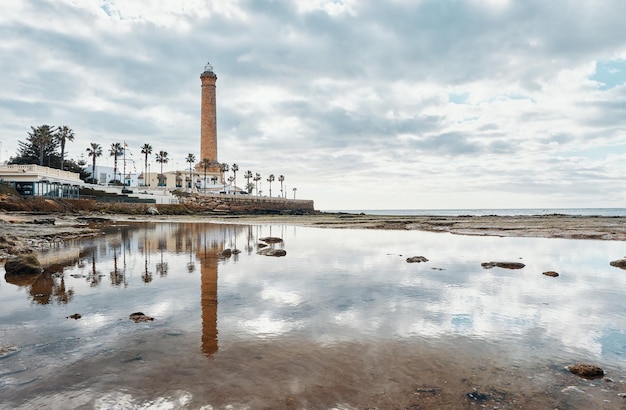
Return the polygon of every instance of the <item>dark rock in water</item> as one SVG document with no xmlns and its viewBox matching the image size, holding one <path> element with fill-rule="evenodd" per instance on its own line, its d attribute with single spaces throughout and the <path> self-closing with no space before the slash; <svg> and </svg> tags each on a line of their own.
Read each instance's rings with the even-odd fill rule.
<svg viewBox="0 0 626 410">
<path fill-rule="evenodd" d="M 599 367 L 593 365 L 585 364 L 575 364 L 566 367 L 570 372 L 580 377 L 587 379 L 596 379 L 604 377 L 604 371 Z"/>
<path fill-rule="evenodd" d="M 542 273 L 544 274 L 542 275 L 553 277 L 558 277 L 559 275 L 560 274 L 554 271 L 547 271 Z"/>
<path fill-rule="evenodd" d="M 620 260 L 615 260 L 610 262 L 610 265 L 622 269 L 626 269 L 626 259 L 618 259 Z"/>
<path fill-rule="evenodd" d="M 280 238 L 274 237 L 266 237 L 258 239 L 260 240 L 260 241 L 268 243 L 279 243 L 284 241 Z"/>
<path fill-rule="evenodd" d="M 472 391 L 474 392 L 467 393 L 466 395 L 468 399 L 473 400 L 479 402 L 484 402 L 490 399 L 490 396 L 487 394 L 481 393 L 477 391 Z"/>
<path fill-rule="evenodd" d="M 55 219 L 53 218 L 44 218 L 42 219 L 35 219 L 31 222 L 34 224 L 49 224 L 54 225 L 55 223 Z"/>
<path fill-rule="evenodd" d="M 5 265 L 5 270 L 7 274 L 19 275 L 23 275 L 38 274 L 44 271 L 39 261 L 35 255 L 31 254 L 23 254 L 8 260 Z"/>
<path fill-rule="evenodd" d="M 481 266 L 486 269 L 490 269 L 494 267 L 497 267 L 509 269 L 521 269 L 525 267 L 525 264 L 517 262 L 495 262 L 491 261 L 493 262 L 485 262 L 481 263 Z"/>
<path fill-rule="evenodd" d="M 241 253 L 242 252 L 238 249 L 233 249 L 232 252 L 233 255 L 236 255 Z"/>
<path fill-rule="evenodd" d="M 130 319 L 132 320 L 136 323 L 152 321 L 155 319 L 153 318 L 148 316 L 141 312 L 135 312 L 130 315 Z"/>
<path fill-rule="evenodd" d="M 0 345 L 0 358 L 2 358 L 11 355 L 20 351 L 20 348 L 14 345 Z"/>
<path fill-rule="evenodd" d="M 415 257 L 410 257 L 406 259 L 406 262 L 409 263 L 415 263 L 428 262 L 428 259 L 423 256 L 413 256 Z"/>
<path fill-rule="evenodd" d="M 76 314 L 73 314 L 65 318 L 69 318 L 77 320 L 81 318 L 82 316 L 82 315 L 78 313 L 74 313 Z"/>
<path fill-rule="evenodd" d="M 258 243 L 257 246 L 259 248 L 264 248 L 268 246 L 267 244 L 262 243 Z"/>
<path fill-rule="evenodd" d="M 279 257 L 286 256 L 286 251 L 282 249 L 269 248 L 265 248 L 258 251 L 257 250 L 257 254 L 266 256 L 270 256 Z"/>
<path fill-rule="evenodd" d="M 230 248 L 227 248 L 220 252 L 220 254 L 219 254 L 221 257 L 228 258 L 232 255 L 232 252 Z"/>
</svg>

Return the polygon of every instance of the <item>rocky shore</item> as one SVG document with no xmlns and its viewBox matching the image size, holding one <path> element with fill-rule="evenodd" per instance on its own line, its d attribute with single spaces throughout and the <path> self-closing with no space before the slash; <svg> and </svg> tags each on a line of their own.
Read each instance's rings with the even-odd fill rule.
<svg viewBox="0 0 626 410">
<path fill-rule="evenodd" d="M 518 216 L 389 216 L 320 212 L 302 215 L 256 215 L 234 214 L 152 215 L 104 214 L 95 212 L 77 213 L 47 213 L 9 212 L 5 211 L 0 214 L 0 259 L 11 255 L 60 246 L 64 240 L 93 235 L 100 235 L 114 222 L 164 221 L 229 223 L 244 224 L 279 224 L 326 228 L 400 230 L 417 230 L 465 235 L 515 237 L 531 237 L 626 241 L 626 217 L 552 215 Z"/>
</svg>

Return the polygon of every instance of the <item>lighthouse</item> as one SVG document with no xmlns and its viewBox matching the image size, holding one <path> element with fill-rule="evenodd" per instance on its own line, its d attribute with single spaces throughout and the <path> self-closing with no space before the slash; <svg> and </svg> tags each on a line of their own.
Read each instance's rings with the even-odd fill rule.
<svg viewBox="0 0 626 410">
<path fill-rule="evenodd" d="M 213 172 L 219 172 L 219 164 L 217 155 L 216 100 L 216 83 L 217 77 L 211 64 L 207 62 L 200 76 L 201 82 L 201 145 L 199 163 L 196 169 L 201 169 L 203 160 L 207 158 L 210 162 L 210 166 L 206 171 Z"/>
</svg>

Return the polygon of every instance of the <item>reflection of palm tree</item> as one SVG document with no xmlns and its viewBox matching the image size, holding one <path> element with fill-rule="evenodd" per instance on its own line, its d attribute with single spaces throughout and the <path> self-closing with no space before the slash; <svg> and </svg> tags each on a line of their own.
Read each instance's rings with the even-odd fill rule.
<svg viewBox="0 0 626 410">
<path fill-rule="evenodd" d="M 161 277 L 163 277 L 167 276 L 168 270 L 168 263 L 163 261 L 163 250 L 165 246 L 165 240 L 161 239 L 160 239 L 158 244 L 158 248 L 160 252 L 160 262 L 156 264 L 156 268 L 157 274 L 158 272 Z"/>
<path fill-rule="evenodd" d="M 122 271 L 121 273 L 118 267 L 118 261 L 116 249 L 116 247 L 114 244 L 113 249 L 113 256 L 114 266 L 113 270 L 110 274 L 111 282 L 113 286 L 117 286 L 121 285 L 124 281 L 124 275 Z"/>
<path fill-rule="evenodd" d="M 142 275 L 142 279 L 145 284 L 150 283 L 152 280 L 152 272 L 149 272 L 148 268 L 149 260 L 148 262 L 149 252 L 147 248 L 147 237 L 144 233 L 144 244 L 143 248 L 144 256 L 144 271 Z"/>
<path fill-rule="evenodd" d="M 95 249 L 94 249 L 91 256 L 92 256 L 92 270 L 90 274 L 88 275 L 87 279 L 90 284 L 91 287 L 95 287 L 99 285 L 101 281 L 100 274 L 96 269 Z"/>
</svg>

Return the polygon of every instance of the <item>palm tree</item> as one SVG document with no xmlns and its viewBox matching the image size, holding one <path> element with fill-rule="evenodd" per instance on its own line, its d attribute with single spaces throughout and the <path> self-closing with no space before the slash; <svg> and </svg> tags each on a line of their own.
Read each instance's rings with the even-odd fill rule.
<svg viewBox="0 0 626 410">
<path fill-rule="evenodd" d="M 258 188 L 258 181 L 262 180 L 261 179 L 261 177 L 260 173 L 256 173 L 256 174 L 253 179 L 253 180 L 255 183 L 255 190 L 258 196 L 259 193 Z"/>
<path fill-rule="evenodd" d="M 64 167 L 64 163 L 65 145 L 66 141 L 74 141 L 74 131 L 67 126 L 61 126 L 57 128 L 55 136 L 56 141 L 60 144 L 61 152 L 61 171 Z"/>
<path fill-rule="evenodd" d="M 283 198 L 284 197 L 283 192 L 283 184 L 285 177 L 282 175 L 281 174 L 278 178 L 279 183 L 280 181 L 281 187 L 281 198 Z"/>
<path fill-rule="evenodd" d="M 248 193 L 248 194 L 252 193 L 253 188 L 254 190 L 255 185 L 253 183 L 249 182 L 246 185 L 246 189 Z"/>
<path fill-rule="evenodd" d="M 269 190 L 270 198 L 272 197 L 271 188 L 271 183 L 275 180 L 275 176 L 272 174 L 270 174 L 267 180 L 269 183 Z"/>
<path fill-rule="evenodd" d="M 293 189 L 292 187 L 293 193 L 293 198 L 295 201 L 296 197 L 296 193 L 297 189 L 295 186 Z"/>
<path fill-rule="evenodd" d="M 156 154 L 156 162 L 161 164 L 160 171 L 160 176 L 158 184 L 160 186 L 165 186 L 165 179 L 163 173 L 163 164 L 167 163 L 169 161 L 168 157 L 168 153 L 165 151 L 158 151 L 160 152 Z"/>
<path fill-rule="evenodd" d="M 253 176 L 252 172 L 249 170 L 248 170 L 243 174 L 244 178 L 246 178 L 246 190 L 248 190 L 248 193 L 251 193 L 251 191 L 247 189 L 250 184 L 250 180 Z"/>
<path fill-rule="evenodd" d="M 236 173 L 239 169 L 238 164 L 234 163 L 233 165 L 232 163 L 231 169 L 233 173 L 233 183 L 236 190 Z"/>
<path fill-rule="evenodd" d="M 100 144 L 91 142 L 93 143 L 90 143 L 90 147 L 85 150 L 88 152 L 88 157 L 92 157 L 92 173 L 91 180 L 92 178 L 92 183 L 96 183 L 95 171 L 96 163 L 96 158 L 102 156 L 103 153 Z"/>
<path fill-rule="evenodd" d="M 205 158 L 201 161 L 201 165 L 204 171 L 204 192 L 206 192 L 207 179 L 206 176 L 206 169 L 210 167 L 211 163 L 210 159 L 206 158 Z"/>
<path fill-rule="evenodd" d="M 226 163 L 221 163 L 219 167 L 220 171 L 222 174 L 222 182 L 224 186 L 224 191 L 226 191 L 226 180 L 224 175 L 226 171 L 227 173 L 229 169 L 229 165 Z"/>
<path fill-rule="evenodd" d="M 149 180 L 147 173 L 148 155 L 151 154 L 153 149 L 151 145 L 147 143 L 145 143 L 141 148 L 141 153 L 144 154 L 144 186 L 149 184 L 149 181 L 146 185 L 146 180 L 150 181 Z"/>
<path fill-rule="evenodd" d="M 189 187 L 190 189 L 190 193 L 193 189 L 193 180 L 192 167 L 194 162 L 195 164 L 196 159 L 195 155 L 191 153 L 190 152 L 186 158 L 186 163 L 187 161 L 190 165 L 190 183 Z"/>
<path fill-rule="evenodd" d="M 233 185 L 234 178 L 235 177 L 232 176 L 228 177 L 229 186 L 230 185 Z M 234 194 L 237 191 L 233 191 L 233 187 L 231 186 L 231 190 L 230 192 Z"/>
<path fill-rule="evenodd" d="M 124 149 L 121 144 L 118 142 L 116 143 L 112 143 L 109 151 L 109 155 L 114 157 L 114 173 L 113 180 L 115 184 L 117 172 L 117 165 L 118 157 L 123 155 L 124 153 Z"/>
<path fill-rule="evenodd" d="M 211 181 L 214 186 L 217 182 L 219 178 L 218 177 L 214 175 L 214 176 L 211 177 Z"/>
</svg>

